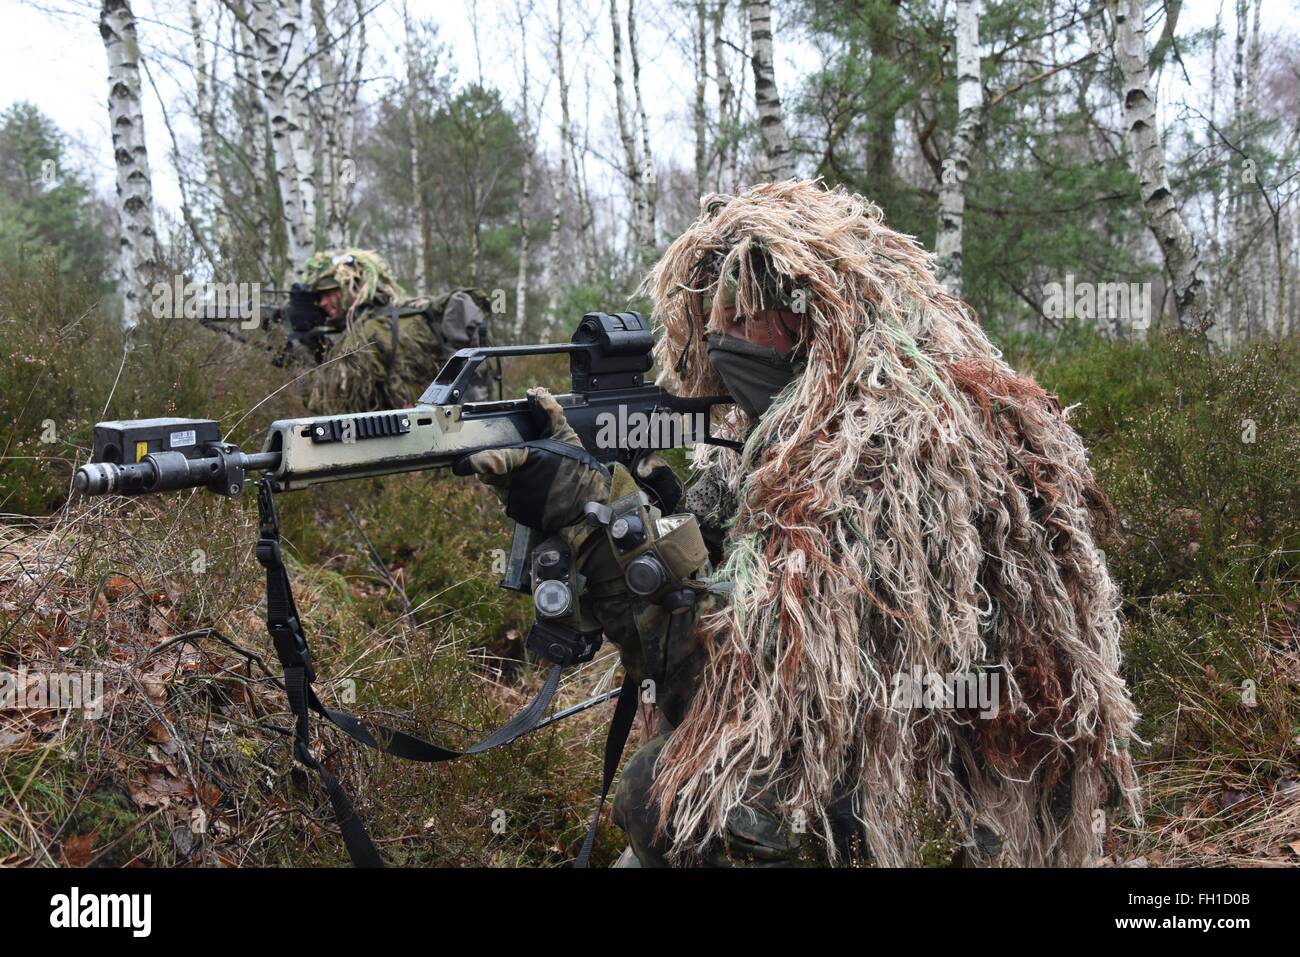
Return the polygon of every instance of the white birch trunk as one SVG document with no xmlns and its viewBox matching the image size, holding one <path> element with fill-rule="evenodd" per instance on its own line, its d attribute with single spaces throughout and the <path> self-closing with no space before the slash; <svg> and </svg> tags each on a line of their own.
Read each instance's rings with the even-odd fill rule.
<svg viewBox="0 0 1300 957">
<path fill-rule="evenodd" d="M 316 140 L 322 154 L 320 192 L 326 242 L 332 249 L 345 245 L 340 233 L 340 220 L 336 204 L 335 180 L 339 173 L 338 155 L 339 151 L 338 128 L 336 113 L 342 94 L 335 64 L 335 48 L 325 9 L 324 0 L 310 0 L 309 5 L 316 46 L 315 58 L 320 78 L 320 88 L 315 99 L 315 119 L 319 135 Z"/>
<path fill-rule="evenodd" d="M 631 248 L 639 252 L 642 244 L 641 233 L 646 214 L 640 161 L 638 155 L 635 137 L 628 116 L 622 65 L 621 29 L 618 14 L 617 0 L 610 0 L 609 4 L 613 49 L 612 66 L 614 73 L 615 101 L 618 130 L 624 153 L 624 167 L 629 186 L 632 215 L 630 223 L 631 231 Z"/>
<path fill-rule="evenodd" d="M 724 41 L 722 31 L 725 20 L 726 0 L 719 0 L 714 10 L 712 22 L 712 37 L 714 61 L 719 102 L 718 121 L 719 125 L 718 174 L 715 187 L 719 192 L 733 189 L 736 183 L 738 160 L 738 138 L 736 134 L 736 117 L 732 112 L 738 109 L 741 97 L 736 96 L 730 74 L 726 56 L 726 45 Z"/>
<path fill-rule="evenodd" d="M 287 79 L 286 104 L 290 122 L 288 130 L 298 184 L 301 238 L 309 252 L 314 252 L 317 196 L 311 117 L 309 110 L 309 90 L 310 66 L 306 59 L 301 0 L 280 0 L 279 29 Z M 300 259 L 295 265 L 303 265 Z"/>
<path fill-rule="evenodd" d="M 335 107 L 335 120 L 337 124 L 337 151 L 334 155 L 334 174 L 332 188 L 332 203 L 335 217 L 331 242 L 339 247 L 351 244 L 351 217 L 357 179 L 355 153 L 356 119 L 367 46 L 364 0 L 354 0 L 353 13 L 356 19 L 355 46 L 349 45 L 340 70 L 340 77 L 344 83 Z"/>
<path fill-rule="evenodd" d="M 407 130 L 410 141 L 410 172 L 413 201 L 419 211 L 416 242 L 416 263 L 415 284 L 418 296 L 426 289 L 426 260 L 429 254 L 428 241 L 430 230 L 429 211 L 424 199 L 420 143 L 416 109 L 417 90 L 412 69 L 415 60 L 408 8 L 403 2 L 403 16 L 407 77 L 407 93 L 405 106 Z"/>
<path fill-rule="evenodd" d="M 979 19 L 974 0 L 956 0 L 956 45 L 958 113 L 949 153 L 942 168 L 935 247 L 937 277 L 950 294 L 959 297 L 963 294 L 962 265 L 965 195 L 971 159 L 982 130 L 984 109 L 980 73 L 978 29 Z"/>
<path fill-rule="evenodd" d="M 205 44 L 197 0 L 189 0 L 190 27 L 194 48 L 194 63 L 196 90 L 196 119 L 199 129 L 209 201 L 212 209 L 218 247 L 224 252 L 228 245 L 230 236 L 229 221 L 225 207 L 225 193 L 224 180 L 218 158 L 215 111 L 216 89 L 208 70 Z"/>
<path fill-rule="evenodd" d="M 643 206 L 639 231 L 641 238 L 638 267 L 654 258 L 656 242 L 657 177 L 650 143 L 647 114 L 641 90 L 638 46 L 636 37 L 635 0 L 628 0 L 628 45 L 632 68 L 632 84 L 641 138 L 638 175 Z"/>
<path fill-rule="evenodd" d="M 693 117 L 694 121 L 695 151 L 694 156 L 695 188 L 697 197 L 705 193 L 707 174 L 707 124 L 706 101 L 707 77 L 707 45 L 706 12 L 704 0 L 696 0 L 695 11 L 696 16 L 695 55 L 695 93 Z"/>
<path fill-rule="evenodd" d="M 557 27 L 555 37 L 555 60 L 561 105 L 560 158 L 559 169 L 553 190 L 553 212 L 549 240 L 549 259 L 547 271 L 549 290 L 546 317 L 548 332 L 555 328 L 557 321 L 557 309 L 560 284 L 561 236 L 565 195 L 567 186 L 570 134 L 568 84 L 564 66 L 564 0 L 556 0 Z"/>
<path fill-rule="evenodd" d="M 754 76 L 757 113 L 765 151 L 764 178 L 773 182 L 793 178 L 795 170 L 774 73 L 770 1 L 749 0 L 750 25 L 753 47 L 751 62 Z"/>
<path fill-rule="evenodd" d="M 530 98 L 530 77 L 527 54 L 528 47 L 526 23 L 523 6 L 516 0 L 516 12 L 520 31 L 521 83 L 521 109 L 522 131 L 525 148 L 520 200 L 518 207 L 518 222 L 520 233 L 518 264 L 515 287 L 516 309 L 514 327 L 514 343 L 523 342 L 527 312 L 527 287 L 530 252 L 530 241 L 528 215 L 530 204 L 535 147 Z"/>
<path fill-rule="evenodd" d="M 1171 277 L 1180 328 L 1204 335 L 1213 323 L 1208 303 L 1208 292 L 1198 249 L 1176 205 L 1167 174 L 1166 160 L 1157 122 L 1155 100 L 1151 87 L 1142 0 L 1111 0 L 1110 7 L 1115 26 L 1114 53 L 1123 77 L 1123 112 L 1135 169 L 1139 178 L 1144 216 L 1159 245 Z"/>
<path fill-rule="evenodd" d="M 142 113 L 139 67 L 140 58 L 135 19 L 128 0 L 104 0 L 100 15 L 100 30 L 108 60 L 108 110 L 116 168 L 116 193 L 119 222 L 118 251 L 118 284 L 123 306 L 123 324 L 129 330 L 136 325 L 157 265 L 156 238 L 152 202 L 152 190 Z"/>
<path fill-rule="evenodd" d="M 288 262 L 284 275 L 285 283 L 290 282 L 295 272 L 313 252 L 312 238 L 302 218 L 303 206 L 291 134 L 294 123 L 288 103 L 285 52 L 281 45 L 274 0 L 249 0 L 250 24 L 256 40 L 264 103 L 269 126 L 275 171 L 288 245 Z"/>
</svg>

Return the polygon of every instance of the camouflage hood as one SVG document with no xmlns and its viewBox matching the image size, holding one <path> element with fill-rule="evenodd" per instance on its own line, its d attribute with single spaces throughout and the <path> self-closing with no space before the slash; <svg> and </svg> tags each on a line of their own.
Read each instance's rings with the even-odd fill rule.
<svg viewBox="0 0 1300 957">
<path fill-rule="evenodd" d="M 400 301 L 406 296 L 392 276 L 389 266 L 383 258 L 373 251 L 358 249 L 328 250 L 317 253 L 308 261 L 304 269 L 304 281 L 314 288 L 338 287 L 342 294 L 342 304 L 349 326 L 362 307 Z"/>
<path fill-rule="evenodd" d="M 658 760 L 657 795 L 665 826 L 684 853 L 701 852 L 759 790 L 775 795 L 787 820 L 828 835 L 827 808 L 838 794 L 851 795 L 873 859 L 882 866 L 917 864 L 926 838 L 917 822 L 939 822 L 962 845 L 1011 865 L 1080 864 L 1101 853 L 1095 811 L 1123 794 L 1135 803 L 1136 783 L 1127 747 L 1136 716 L 1120 671 L 1121 602 L 1093 533 L 1109 513 L 1080 441 L 1055 398 L 1005 364 L 966 304 L 945 293 L 933 275 L 931 257 L 911 238 L 886 227 L 880 209 L 857 195 L 807 182 L 784 182 L 702 199 L 702 215 L 668 249 L 644 283 L 662 330 L 656 348 L 662 384 L 687 397 L 714 394 L 723 386 L 709 363 L 703 333 L 726 329 L 731 310 L 745 323 L 793 300 L 802 304 L 807 364 L 754 426 L 736 409 L 717 421 L 717 433 L 745 440 L 743 452 L 700 447 L 692 466 L 700 479 L 724 490 L 717 520 L 729 528 L 721 577 L 734 583 L 731 602 L 699 625 L 710 656 L 691 706 Z M 994 689 L 994 703 L 933 704 L 934 679 Z"/>
</svg>

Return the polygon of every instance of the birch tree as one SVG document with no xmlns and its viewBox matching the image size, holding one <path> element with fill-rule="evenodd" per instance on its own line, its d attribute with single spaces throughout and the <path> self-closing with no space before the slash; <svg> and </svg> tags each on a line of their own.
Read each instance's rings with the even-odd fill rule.
<svg viewBox="0 0 1300 957">
<path fill-rule="evenodd" d="M 750 0 L 748 7 L 753 48 L 751 61 L 755 84 L 755 100 L 765 155 L 763 174 L 765 179 L 773 182 L 790 178 L 796 173 L 774 74 L 771 17 L 771 4 L 762 0 Z"/>
<path fill-rule="evenodd" d="M 264 273 L 270 275 L 269 264 L 264 260 L 271 247 L 271 190 L 268 176 L 267 129 L 265 122 L 246 122 L 239 125 L 242 153 L 248 158 L 248 172 L 252 182 L 252 203 L 235 207 L 236 216 L 244 217 L 243 228 L 251 237 L 258 257 L 263 260 Z M 246 8 L 239 2 L 227 2 L 234 16 L 231 47 L 236 53 L 233 60 L 237 80 L 236 91 L 238 98 L 235 111 L 237 115 L 265 120 L 267 113 L 260 85 L 260 59 Z"/>
<path fill-rule="evenodd" d="M 288 244 L 288 261 L 284 274 L 285 282 L 291 281 L 294 272 L 314 251 L 314 223 L 305 216 L 307 205 L 302 193 L 303 179 L 298 172 L 298 161 L 303 159 L 296 112 L 290 105 L 288 66 L 290 52 L 283 43 L 287 34 L 280 30 L 277 0 L 248 0 L 250 26 L 256 42 L 262 93 L 270 134 L 276 179 Z M 314 217 L 314 194 L 311 203 Z"/>
<path fill-rule="evenodd" d="M 547 272 L 549 289 L 546 317 L 548 330 L 555 327 L 560 283 L 561 231 L 568 174 L 569 142 L 570 135 L 568 82 L 564 67 L 564 0 L 556 0 L 556 25 L 554 49 L 556 74 L 558 82 L 561 107 L 560 151 L 559 166 L 553 187 L 553 209 L 549 240 L 549 259 Z"/>
<path fill-rule="evenodd" d="M 974 0 L 956 0 L 956 47 L 958 112 L 949 152 L 942 165 L 935 247 L 937 264 L 936 273 L 946 291 L 959 298 L 962 294 L 962 259 L 965 195 L 971 159 L 983 128 L 983 98 L 981 82 L 978 32 L 979 20 Z"/>
<path fill-rule="evenodd" d="M 152 198 L 152 188 L 141 105 L 140 56 L 135 17 L 127 0 L 103 0 L 98 24 L 108 59 L 108 112 L 116 169 L 116 194 L 118 219 L 118 286 L 122 301 L 124 325 L 129 329 L 136 325 L 157 265 L 157 250 Z"/>
<path fill-rule="evenodd" d="M 1207 287 L 1197 246 L 1178 209 L 1168 178 L 1165 153 L 1157 121 L 1155 96 L 1151 84 L 1142 0 L 1108 0 L 1115 28 L 1113 51 L 1123 78 L 1123 115 L 1135 171 L 1139 179 L 1143 215 L 1161 250 L 1172 285 L 1180 328 L 1203 336 L 1212 324 Z"/>
<path fill-rule="evenodd" d="M 310 0 L 311 11 L 316 40 L 315 61 L 320 72 L 320 88 L 315 97 L 317 123 L 324 146 L 321 164 L 325 236 L 329 245 L 336 248 L 349 245 L 351 232 L 350 225 L 353 194 L 356 180 L 354 151 L 357 108 L 366 46 L 365 10 L 361 0 L 352 0 L 352 19 L 348 20 L 347 7 L 341 1 L 332 8 L 337 24 L 332 25 L 323 0 Z"/>
<path fill-rule="evenodd" d="M 406 87 L 405 109 L 407 130 L 410 141 L 409 159 L 412 196 L 418 211 L 418 215 L 415 287 L 418 294 L 424 291 L 431 266 L 432 229 L 429 206 L 424 200 L 423 175 L 419 128 L 417 121 L 417 93 L 415 73 L 416 60 L 407 5 L 404 1 L 402 6 L 406 63 Z"/>
<path fill-rule="evenodd" d="M 640 79 L 640 64 L 636 28 L 635 0 L 628 0 L 627 24 L 629 53 L 632 66 L 632 83 L 641 140 L 640 146 L 638 176 L 643 203 L 640 227 L 641 246 L 638 250 L 638 265 L 652 258 L 656 247 L 656 228 L 657 180 L 648 127 L 648 118 L 642 94 Z"/>
<path fill-rule="evenodd" d="M 636 138 L 628 113 L 622 64 L 622 42 L 617 0 L 610 0 L 609 7 L 612 36 L 612 66 L 614 74 L 615 99 L 617 126 L 624 153 L 624 171 L 629 184 L 629 192 L 632 210 L 631 226 L 631 244 L 633 249 L 639 250 L 642 244 L 642 231 L 646 216 L 646 203 Z"/>
<path fill-rule="evenodd" d="M 521 113 L 524 156 L 518 212 L 518 222 L 520 234 L 518 261 L 515 288 L 516 310 L 514 329 L 514 342 L 523 342 L 527 310 L 527 286 L 530 252 L 528 213 L 531 197 L 532 177 L 535 152 L 535 143 L 531 112 L 530 93 L 530 75 L 528 61 L 527 21 L 524 5 L 516 0 L 516 13 L 520 38 L 521 86 Z"/>
<path fill-rule="evenodd" d="M 216 104 L 215 78 L 209 72 L 206 54 L 206 44 L 202 32 L 202 23 L 197 0 L 188 0 L 191 35 L 194 47 L 194 64 L 196 95 L 196 119 L 200 134 L 200 143 L 210 204 L 212 209 L 218 247 L 224 250 L 228 247 L 230 237 L 229 220 L 226 211 L 224 180 L 217 153 Z"/>
<path fill-rule="evenodd" d="M 693 119 L 694 123 L 694 158 L 695 188 L 698 197 L 706 192 L 707 164 L 707 122 L 706 101 L 707 79 L 707 51 L 706 6 L 704 0 L 695 0 L 696 28 L 694 46 L 695 88 Z"/>
<path fill-rule="evenodd" d="M 284 67 L 287 79 L 285 100 L 290 120 L 287 132 L 294 160 L 293 167 L 298 183 L 301 230 L 308 255 L 314 252 L 315 242 L 316 210 L 315 152 L 312 147 L 310 101 L 310 71 L 306 57 L 306 45 L 303 33 L 302 0 L 277 0 L 277 14 L 281 47 L 284 52 Z M 301 266 L 303 259 L 295 260 L 295 266 Z"/>
<path fill-rule="evenodd" d="M 720 191 L 733 189 L 738 178 L 739 137 L 737 133 L 739 122 L 739 112 L 742 96 L 736 94 L 732 82 L 726 55 L 726 42 L 722 34 L 728 0 L 718 0 L 712 16 L 712 33 L 713 55 L 719 104 L 718 115 L 718 172 L 716 189 Z"/>
</svg>

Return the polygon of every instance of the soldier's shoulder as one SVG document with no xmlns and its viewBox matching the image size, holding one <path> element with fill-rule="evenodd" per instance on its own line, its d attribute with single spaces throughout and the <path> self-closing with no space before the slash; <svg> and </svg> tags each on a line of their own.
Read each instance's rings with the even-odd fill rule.
<svg viewBox="0 0 1300 957">
<path fill-rule="evenodd" d="M 404 299 L 398 304 L 401 312 L 428 312 L 436 301 L 430 297 L 424 296 Z"/>
</svg>

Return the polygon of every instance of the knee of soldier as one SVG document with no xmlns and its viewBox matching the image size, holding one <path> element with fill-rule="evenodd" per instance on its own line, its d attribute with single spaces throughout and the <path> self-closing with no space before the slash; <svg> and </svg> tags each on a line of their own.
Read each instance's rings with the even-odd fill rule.
<svg viewBox="0 0 1300 957">
<path fill-rule="evenodd" d="M 611 812 L 614 823 L 628 833 L 649 842 L 658 819 L 658 808 L 651 798 L 655 763 L 666 741 L 666 736 L 660 736 L 639 749 L 627 763 L 620 778 Z"/>
</svg>

